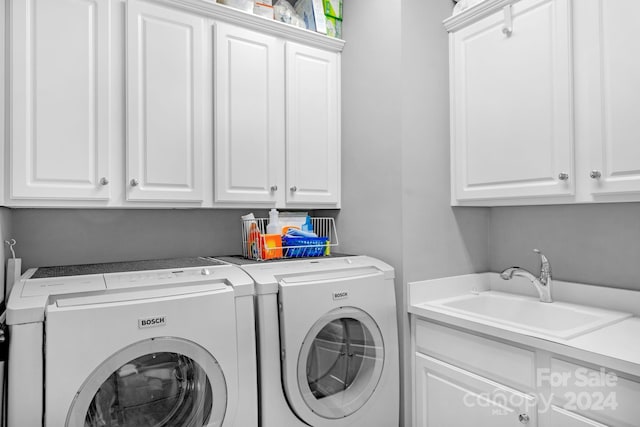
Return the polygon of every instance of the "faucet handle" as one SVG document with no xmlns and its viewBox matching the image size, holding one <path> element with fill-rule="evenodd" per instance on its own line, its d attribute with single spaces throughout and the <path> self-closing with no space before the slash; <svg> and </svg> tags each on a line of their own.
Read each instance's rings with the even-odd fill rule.
<svg viewBox="0 0 640 427">
<path fill-rule="evenodd" d="M 540 279 L 543 284 L 546 284 L 549 279 L 550 279 L 551 275 L 551 268 L 550 263 L 547 257 L 538 249 L 533 249 L 533 251 L 539 255 L 541 260 L 541 274 Z"/>
</svg>

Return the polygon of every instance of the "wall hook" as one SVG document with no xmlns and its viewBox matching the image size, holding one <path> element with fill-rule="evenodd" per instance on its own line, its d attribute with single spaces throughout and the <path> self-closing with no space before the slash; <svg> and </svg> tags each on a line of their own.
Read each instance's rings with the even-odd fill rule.
<svg viewBox="0 0 640 427">
<path fill-rule="evenodd" d="M 17 243 L 16 240 L 12 238 L 11 240 L 5 240 L 5 243 L 9 246 L 12 256 L 13 259 L 16 259 L 14 248 L 14 247 L 16 244 Z"/>
</svg>

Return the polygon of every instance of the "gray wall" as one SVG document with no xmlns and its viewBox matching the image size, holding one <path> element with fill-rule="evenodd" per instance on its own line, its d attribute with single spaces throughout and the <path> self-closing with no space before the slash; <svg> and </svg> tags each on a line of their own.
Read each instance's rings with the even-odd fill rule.
<svg viewBox="0 0 640 427">
<path fill-rule="evenodd" d="M 43 266 L 190 256 L 236 254 L 241 253 L 241 236 L 240 215 L 246 214 L 250 210 L 156 210 L 12 209 L 12 225 L 14 237 L 18 240 L 19 250 L 23 257 L 23 268 Z M 257 216 L 264 216 L 265 212 L 255 211 Z"/>
<path fill-rule="evenodd" d="M 451 15 L 451 3 L 446 1 L 403 0 L 402 6 L 402 59 L 403 79 L 402 130 L 403 264 L 405 282 L 485 271 L 489 268 L 487 241 L 489 210 L 482 208 L 450 208 L 449 86 L 448 71 L 448 36 L 442 24 L 443 20 Z"/>
<path fill-rule="evenodd" d="M 343 54 L 342 93 L 342 146 L 343 208 L 338 217 L 338 230 L 343 252 L 362 253 L 381 258 L 396 268 L 396 291 L 399 314 L 401 349 L 409 349 L 408 317 L 406 313 L 406 282 L 488 270 L 489 264 L 487 250 L 489 209 L 452 209 L 449 205 L 448 43 L 441 21 L 451 14 L 451 3 L 444 1 L 405 0 L 391 3 L 384 0 L 344 1 L 344 37 L 347 41 Z M 402 397 L 405 405 L 402 417 L 409 421 L 410 385 L 410 355 L 401 350 L 405 382 Z"/>
<path fill-rule="evenodd" d="M 4 293 L 5 285 L 6 281 L 5 272 L 6 261 L 11 255 L 9 248 L 5 241 L 9 240 L 13 237 L 11 223 L 11 211 L 6 208 L 0 207 L 0 261 L 1 259 L 0 272 L 1 283 L 0 290 L 0 301 Z"/>
<path fill-rule="evenodd" d="M 512 265 L 518 265 L 535 271 L 539 264 L 538 257 L 530 251 L 536 247 L 547 255 L 552 265 L 553 277 L 560 280 L 640 290 L 640 203 L 616 204 L 514 207 L 492 208 L 489 240 L 490 266 L 492 271 L 499 271 Z"/>
</svg>

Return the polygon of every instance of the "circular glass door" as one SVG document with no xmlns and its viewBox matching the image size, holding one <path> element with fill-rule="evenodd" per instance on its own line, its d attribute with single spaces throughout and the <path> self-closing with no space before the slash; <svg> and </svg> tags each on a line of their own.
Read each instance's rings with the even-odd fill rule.
<svg viewBox="0 0 640 427">
<path fill-rule="evenodd" d="M 374 392 L 381 375 L 384 359 L 384 345 L 378 326 L 370 316 L 361 310 L 349 306 L 329 312 L 313 325 L 303 343 L 298 361 L 298 383 L 304 401 L 312 411 L 322 417 L 332 419 L 344 418 L 360 409 Z"/>
<path fill-rule="evenodd" d="M 135 426 L 164 427 L 180 426 L 189 427 L 218 426 L 222 424 L 226 407 L 226 386 L 223 374 L 213 356 L 201 347 L 189 341 L 173 338 L 156 338 L 137 343 L 112 356 L 96 369 L 83 385 L 74 400 L 67 418 L 67 426 L 100 427 L 131 427 Z"/>
</svg>

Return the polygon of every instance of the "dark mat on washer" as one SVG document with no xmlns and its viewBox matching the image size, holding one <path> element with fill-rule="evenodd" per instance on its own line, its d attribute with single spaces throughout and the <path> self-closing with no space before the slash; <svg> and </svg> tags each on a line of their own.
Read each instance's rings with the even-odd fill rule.
<svg viewBox="0 0 640 427">
<path fill-rule="evenodd" d="M 224 265 L 225 263 L 214 259 L 202 257 L 192 257 L 188 258 L 178 258 L 154 260 L 131 261 L 107 263 L 75 265 L 39 267 L 32 277 L 32 279 L 97 274 L 138 271 L 173 269 L 178 269 L 192 267 L 206 267 L 211 266 Z"/>
</svg>

